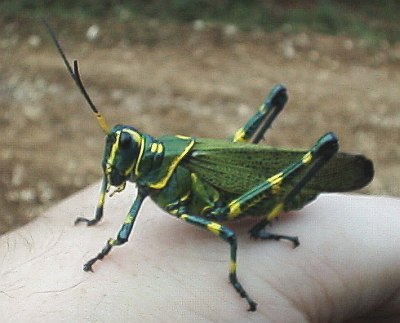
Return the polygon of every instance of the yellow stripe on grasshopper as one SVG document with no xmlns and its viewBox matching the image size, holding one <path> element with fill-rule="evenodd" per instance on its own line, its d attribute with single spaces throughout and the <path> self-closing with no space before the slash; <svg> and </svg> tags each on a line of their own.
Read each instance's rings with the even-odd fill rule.
<svg viewBox="0 0 400 323">
<path fill-rule="evenodd" d="M 273 186 L 279 186 L 281 183 L 283 179 L 283 175 L 285 175 L 281 172 L 267 179 L 267 183 L 268 182 Z"/>
<path fill-rule="evenodd" d="M 107 164 L 112 165 L 114 164 L 115 157 L 117 152 L 119 148 L 119 144 L 120 138 L 122 131 L 118 131 L 116 133 L 115 131 L 116 138 L 114 143 L 113 143 L 109 157 L 107 161 Z M 142 147 L 143 145 L 143 139 L 141 135 L 137 132 L 130 129 L 124 129 L 123 132 L 129 133 L 132 137 L 133 137 L 134 141 L 138 142 L 140 146 L 140 152 L 142 153 L 144 147 Z M 130 168 L 132 172 L 133 166 L 133 165 Z M 140 159 L 140 154 L 139 157 Z"/>
<path fill-rule="evenodd" d="M 135 171 L 135 175 L 138 176 L 139 176 L 139 166 L 143 156 L 144 152 L 145 145 L 144 143 L 144 139 L 141 135 L 140 142 L 140 150 L 137 161 L 136 162 Z"/>
<path fill-rule="evenodd" d="M 222 227 L 221 225 L 215 222 L 210 222 L 212 223 L 207 224 L 207 229 L 217 235 L 219 235 L 221 231 L 221 227 Z"/>
<path fill-rule="evenodd" d="M 117 244 L 116 241 L 117 243 L 116 239 L 110 238 L 107 242 L 107 243 L 109 246 L 113 246 Z"/>
<path fill-rule="evenodd" d="M 153 153 L 162 153 L 164 149 L 163 145 L 160 143 L 152 143 L 150 147 L 150 151 Z"/>
<path fill-rule="evenodd" d="M 119 143 L 121 132 L 119 131 L 115 133 L 116 135 L 116 139 L 112 146 L 110 154 L 108 158 L 107 163 L 109 165 L 113 165 L 117 151 L 118 151 Z"/>
<path fill-rule="evenodd" d="M 237 216 L 242 213 L 241 206 L 241 205 L 238 201 L 234 200 L 233 201 L 229 203 L 229 210 L 228 219 L 232 219 L 236 217 Z"/>
<path fill-rule="evenodd" d="M 284 208 L 284 204 L 282 203 L 278 203 L 267 216 L 267 220 L 270 221 L 274 219 L 279 216 L 282 212 Z"/>
<path fill-rule="evenodd" d="M 191 137 L 186 136 L 182 135 L 176 135 L 175 137 L 182 139 L 190 139 Z"/>
<path fill-rule="evenodd" d="M 233 140 L 235 142 L 246 142 L 247 140 L 245 138 L 245 130 L 244 132 L 243 128 L 240 128 L 235 134 Z"/>
<path fill-rule="evenodd" d="M 150 188 L 160 189 L 164 188 L 173 173 L 181 160 L 183 159 L 193 146 L 194 144 L 194 140 L 192 140 L 187 146 L 181 154 L 176 156 L 172 161 L 169 166 L 166 174 L 162 179 L 155 183 L 149 184 Z M 176 136 L 179 138 L 183 138 L 183 136 Z M 138 165 L 140 160 L 141 156 L 139 156 Z"/>
<path fill-rule="evenodd" d="M 114 161 L 116 156 L 116 154 L 119 148 L 119 144 L 120 138 L 122 131 L 128 133 L 133 137 L 134 141 L 138 142 L 140 146 L 141 152 L 142 150 L 143 142 L 142 137 L 139 133 L 130 129 L 122 129 L 124 130 L 115 132 L 116 137 L 115 141 L 112 146 L 110 154 L 107 160 L 107 165 L 114 165 Z M 125 171 L 124 175 L 127 176 L 132 172 L 136 161 L 134 160 L 128 169 Z M 108 174 L 110 173 L 111 169 L 112 168 L 110 168 L 107 173 Z"/>
<path fill-rule="evenodd" d="M 260 113 L 265 114 L 266 110 L 266 104 L 265 103 L 261 105 L 258 110 Z"/>
<path fill-rule="evenodd" d="M 312 160 L 312 154 L 313 153 L 309 152 L 303 156 L 302 161 L 303 164 L 307 164 L 311 162 Z"/>
<path fill-rule="evenodd" d="M 272 188 L 272 194 L 275 194 L 279 192 L 280 190 L 280 186 L 282 182 L 284 174 L 284 173 L 281 172 L 273 176 L 268 179 L 267 178 L 267 182 L 271 184 Z"/>
<path fill-rule="evenodd" d="M 237 265 L 236 261 L 231 260 L 230 263 L 229 267 L 229 271 L 232 275 L 232 273 L 236 273 Z"/>
<path fill-rule="evenodd" d="M 105 200 L 106 192 L 104 191 L 103 190 L 100 194 L 98 202 L 97 207 L 103 207 Z"/>
<path fill-rule="evenodd" d="M 157 149 L 158 144 L 156 143 L 152 143 L 150 149 L 151 152 L 154 153 L 158 150 Z"/>
</svg>

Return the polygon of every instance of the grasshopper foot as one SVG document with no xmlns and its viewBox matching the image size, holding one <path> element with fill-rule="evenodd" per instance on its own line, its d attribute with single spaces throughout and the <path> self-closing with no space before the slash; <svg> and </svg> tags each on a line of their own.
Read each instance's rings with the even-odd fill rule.
<svg viewBox="0 0 400 323">
<path fill-rule="evenodd" d="M 82 222 L 86 222 L 87 226 L 91 226 L 97 224 L 98 220 L 94 219 L 89 219 L 82 217 L 78 217 L 74 222 L 75 226 L 76 225 Z"/>
<path fill-rule="evenodd" d="M 99 260 L 101 260 L 111 251 L 113 244 L 113 243 L 115 240 L 110 238 L 107 242 L 106 246 L 105 246 L 99 254 L 95 257 L 86 262 L 83 267 L 83 270 L 87 272 L 89 271 L 93 272 L 92 265 Z"/>
<path fill-rule="evenodd" d="M 257 303 L 253 301 L 250 298 L 250 300 L 248 299 L 249 306 L 248 311 L 252 311 L 252 312 L 256 311 L 257 307 Z"/>
<path fill-rule="evenodd" d="M 230 274 L 229 278 L 231 283 L 235 289 L 239 294 L 241 297 L 246 299 L 249 305 L 248 311 L 256 311 L 257 305 L 257 303 L 252 300 L 248 295 L 247 293 L 237 279 L 236 275 L 234 274 Z"/>
<path fill-rule="evenodd" d="M 83 269 L 83 270 L 87 272 L 89 271 L 94 272 L 92 266 L 97 260 L 100 260 L 97 258 L 97 257 L 90 260 L 86 263 L 84 264 Z"/>
<path fill-rule="evenodd" d="M 293 244 L 293 248 L 297 248 L 300 244 L 299 240 L 297 236 L 291 236 L 274 234 L 267 231 L 263 229 L 264 230 L 256 231 L 250 230 L 250 237 L 254 239 L 271 240 L 277 240 L 275 241 L 283 240 L 287 240 L 292 242 Z"/>
</svg>

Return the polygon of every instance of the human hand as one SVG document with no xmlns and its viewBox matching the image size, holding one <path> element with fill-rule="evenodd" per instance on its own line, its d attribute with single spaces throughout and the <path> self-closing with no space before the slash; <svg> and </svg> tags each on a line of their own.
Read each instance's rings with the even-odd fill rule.
<svg viewBox="0 0 400 323">
<path fill-rule="evenodd" d="M 400 321 L 400 233 L 400 199 L 340 194 L 321 195 L 316 202 L 302 210 L 285 215 L 269 229 L 273 232 L 299 236 L 301 245 L 294 250 L 289 242 L 255 241 L 248 237 L 247 231 L 258 219 L 246 219 L 226 224 L 238 234 L 238 277 L 249 294 L 258 304 L 257 312 L 248 312 L 246 302 L 238 296 L 228 281 L 229 245 L 207 232 L 169 216 L 155 206 L 150 200 L 145 202 L 139 214 L 129 242 L 123 246 L 114 248 L 104 261 L 94 264 L 94 274 L 82 271 L 83 264 L 99 252 L 109 237 L 115 237 L 135 194 L 135 190 L 131 188 L 111 199 L 107 199 L 104 220 L 95 226 L 72 225 L 76 216 L 89 216 L 93 213 L 97 198 L 98 186 L 92 186 L 62 202 L 28 225 L 0 237 L 1 278 L 0 283 L 0 310 L 3 322 L 108 321 L 225 321 L 318 322 L 352 320 L 359 321 Z"/>
</svg>

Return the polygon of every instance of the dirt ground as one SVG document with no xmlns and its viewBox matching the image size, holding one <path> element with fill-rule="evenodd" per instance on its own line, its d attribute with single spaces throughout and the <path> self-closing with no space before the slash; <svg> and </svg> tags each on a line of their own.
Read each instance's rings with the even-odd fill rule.
<svg viewBox="0 0 400 323">
<path fill-rule="evenodd" d="M 400 46 L 384 42 L 376 48 L 371 49 L 367 41 L 311 34 L 268 34 L 257 31 L 247 33 L 239 32 L 232 26 L 209 26 L 198 23 L 193 26 L 165 26 L 151 20 L 145 27 L 120 25 L 112 29 L 107 21 L 99 25 L 100 33 L 94 41 L 88 41 L 85 36 L 90 24 L 82 23 L 75 25 L 55 24 L 68 57 L 79 59 L 82 77 L 93 100 L 111 124 L 122 123 L 132 125 L 155 136 L 165 134 L 180 134 L 223 138 L 228 137 L 249 118 L 275 83 L 282 83 L 287 86 L 289 95 L 288 105 L 268 133 L 266 143 L 270 145 L 307 148 L 326 131 L 333 131 L 338 135 L 342 150 L 365 154 L 374 161 L 376 173 L 375 180 L 362 192 L 400 196 L 400 115 L 399 111 L 400 93 Z M 25 223 L 52 204 L 101 178 L 100 162 L 102 157 L 103 135 L 42 27 L 18 21 L 1 23 L 0 48 L 0 233 Z"/>
</svg>

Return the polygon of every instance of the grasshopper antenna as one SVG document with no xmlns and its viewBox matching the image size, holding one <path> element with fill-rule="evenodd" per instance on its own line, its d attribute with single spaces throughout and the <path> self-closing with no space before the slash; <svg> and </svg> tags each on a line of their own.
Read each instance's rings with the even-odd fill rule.
<svg viewBox="0 0 400 323">
<path fill-rule="evenodd" d="M 43 18 L 43 22 L 47 29 L 55 45 L 63 60 L 65 65 L 74 81 L 77 86 L 87 102 L 89 106 L 95 115 L 98 123 L 102 130 L 107 134 L 111 132 L 109 127 L 105 119 L 95 106 L 87 92 L 84 86 L 79 73 L 78 61 L 76 60 L 73 61 L 73 69 L 71 66 L 57 38 L 55 31 L 51 27 L 47 21 Z"/>
</svg>

